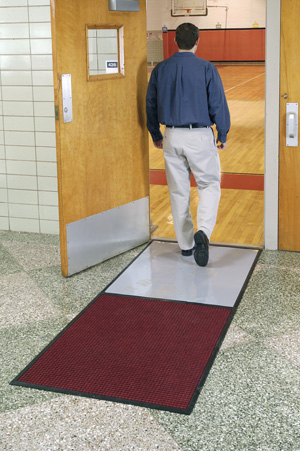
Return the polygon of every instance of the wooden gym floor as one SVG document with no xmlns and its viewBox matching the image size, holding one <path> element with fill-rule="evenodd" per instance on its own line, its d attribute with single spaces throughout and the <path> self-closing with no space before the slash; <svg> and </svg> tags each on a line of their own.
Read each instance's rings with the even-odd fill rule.
<svg viewBox="0 0 300 451">
<path fill-rule="evenodd" d="M 216 225 L 210 242 L 229 243 L 257 246 L 263 246 L 263 221 L 264 199 L 263 185 L 264 163 L 264 119 L 265 97 L 265 66 L 260 64 L 252 65 L 227 65 L 217 66 L 222 79 L 231 115 L 232 124 L 228 137 L 228 145 L 224 151 L 219 151 L 221 164 L 222 178 L 222 193 Z M 158 226 L 153 232 L 152 237 L 169 238 L 175 239 L 168 189 L 165 180 L 163 152 L 154 147 L 149 135 L 150 167 L 150 202 L 152 226 Z M 191 187 L 191 211 L 195 222 L 198 197 L 196 187 Z"/>
</svg>

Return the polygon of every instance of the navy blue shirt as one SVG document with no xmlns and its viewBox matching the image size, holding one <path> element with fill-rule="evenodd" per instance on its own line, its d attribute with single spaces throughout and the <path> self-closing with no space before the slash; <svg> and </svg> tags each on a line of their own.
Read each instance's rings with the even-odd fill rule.
<svg viewBox="0 0 300 451">
<path fill-rule="evenodd" d="M 230 116 L 222 82 L 216 67 L 211 63 L 198 57 L 193 52 L 176 52 L 173 56 L 159 63 L 153 70 L 149 82 L 146 101 L 147 115 L 147 127 L 155 143 L 163 138 L 158 125 L 163 124 L 170 126 L 179 126 L 193 124 L 201 126 L 209 126 L 216 124 L 218 135 L 218 141 L 226 142 L 230 124 Z"/>
</svg>

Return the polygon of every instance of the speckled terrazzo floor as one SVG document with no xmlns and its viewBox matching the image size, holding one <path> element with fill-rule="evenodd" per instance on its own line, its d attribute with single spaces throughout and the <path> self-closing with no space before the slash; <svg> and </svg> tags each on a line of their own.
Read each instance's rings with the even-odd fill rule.
<svg viewBox="0 0 300 451">
<path fill-rule="evenodd" d="M 0 231 L 0 340 L 1 344 L 0 389 L 0 450 L 7 450 L 173 450 L 196 451 L 227 450 L 300 451 L 300 254 L 293 253 L 264 251 L 261 256 L 220 351 L 212 368 L 192 414 L 188 416 L 90 399 L 58 394 L 8 385 L 11 381 L 53 337 L 99 293 L 144 247 L 138 248 L 65 280 L 60 273 L 58 237 Z"/>
</svg>

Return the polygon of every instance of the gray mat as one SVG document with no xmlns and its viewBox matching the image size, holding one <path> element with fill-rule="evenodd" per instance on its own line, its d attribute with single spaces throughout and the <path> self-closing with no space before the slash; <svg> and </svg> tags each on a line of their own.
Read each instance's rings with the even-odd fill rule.
<svg viewBox="0 0 300 451">
<path fill-rule="evenodd" d="M 258 254 L 258 250 L 223 246 L 210 246 L 210 258 L 207 266 L 203 268 L 196 265 L 193 257 L 183 257 L 177 243 L 154 241 L 146 249 L 108 288 L 106 292 L 111 293 L 136 296 L 197 303 L 229 307 L 233 307 L 245 283 Z"/>
</svg>

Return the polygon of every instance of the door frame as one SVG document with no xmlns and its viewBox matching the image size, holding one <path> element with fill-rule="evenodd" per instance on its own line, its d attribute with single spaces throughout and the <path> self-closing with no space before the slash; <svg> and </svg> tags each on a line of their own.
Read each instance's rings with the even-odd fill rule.
<svg viewBox="0 0 300 451">
<path fill-rule="evenodd" d="M 266 71 L 265 94 L 265 164 L 264 187 L 264 239 L 265 249 L 272 250 L 278 250 L 278 245 L 279 185 L 279 127 L 280 113 L 279 109 L 280 99 L 280 43 L 281 21 L 281 0 L 266 0 Z"/>
<path fill-rule="evenodd" d="M 280 80 L 280 26 L 281 0 L 266 0 L 266 71 L 265 94 L 265 164 L 264 187 L 264 244 L 266 249 L 271 250 L 278 250 L 278 207 L 279 195 L 278 191 L 279 179 L 279 108 L 280 88 L 279 84 Z"/>
</svg>

